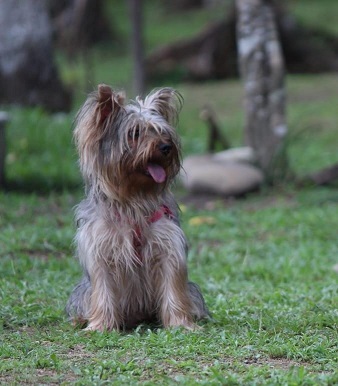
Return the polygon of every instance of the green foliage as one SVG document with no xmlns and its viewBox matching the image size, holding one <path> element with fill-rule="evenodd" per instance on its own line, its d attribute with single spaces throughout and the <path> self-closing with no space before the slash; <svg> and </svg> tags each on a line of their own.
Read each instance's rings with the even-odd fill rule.
<svg viewBox="0 0 338 386">
<path fill-rule="evenodd" d="M 33 109 L 27 109 L 12 108 L 10 111 L 10 121 L 7 127 L 7 138 L 8 146 L 6 158 L 6 172 L 10 188 L 29 190 L 34 190 L 38 189 L 41 192 L 47 192 L 53 189 L 62 189 L 80 186 L 80 182 L 78 175 L 75 150 L 72 144 L 72 115 L 58 114 L 50 116 L 43 111 L 37 108 Z"/>
<path fill-rule="evenodd" d="M 333 0 L 288 0 L 289 8 L 295 16 L 298 19 L 305 25 L 324 31 L 337 35 L 338 31 L 338 26 L 336 22 L 336 17 L 338 10 L 338 5 L 337 1 Z"/>
</svg>

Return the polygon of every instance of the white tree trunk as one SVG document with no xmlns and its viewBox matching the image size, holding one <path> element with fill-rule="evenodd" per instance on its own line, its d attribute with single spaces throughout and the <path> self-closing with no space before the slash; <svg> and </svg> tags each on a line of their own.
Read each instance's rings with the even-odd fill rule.
<svg viewBox="0 0 338 386">
<path fill-rule="evenodd" d="M 273 180 L 280 177 L 286 172 L 287 162 L 285 147 L 285 142 L 287 131 L 285 113 L 286 93 L 284 83 L 284 63 L 281 48 L 277 34 L 272 3 L 268 0 L 236 0 L 237 18 L 237 39 L 240 71 L 245 87 L 245 143 L 254 148 L 257 155 L 259 165 L 264 172 L 268 180 Z"/>
</svg>

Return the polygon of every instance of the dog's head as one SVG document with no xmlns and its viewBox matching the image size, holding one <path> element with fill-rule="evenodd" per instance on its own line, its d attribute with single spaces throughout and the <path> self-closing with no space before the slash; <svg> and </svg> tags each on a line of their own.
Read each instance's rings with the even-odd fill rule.
<svg viewBox="0 0 338 386">
<path fill-rule="evenodd" d="M 183 100 L 180 94 L 171 88 L 164 88 L 152 91 L 144 100 L 138 98 L 126 105 L 124 95 L 113 91 L 108 85 L 98 85 L 98 91 L 90 95 L 77 116 L 74 134 L 80 157 L 81 170 L 87 183 L 98 188 L 108 196 L 112 196 L 123 200 L 136 195 L 157 194 L 168 186 L 180 170 L 180 144 L 175 128 Z"/>
</svg>

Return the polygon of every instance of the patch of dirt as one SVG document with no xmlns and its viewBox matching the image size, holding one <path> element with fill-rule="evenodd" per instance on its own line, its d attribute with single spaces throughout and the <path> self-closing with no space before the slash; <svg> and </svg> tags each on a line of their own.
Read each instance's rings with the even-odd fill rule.
<svg viewBox="0 0 338 386">
<path fill-rule="evenodd" d="M 306 367 L 306 363 L 300 362 L 298 362 L 284 358 L 246 358 L 243 363 L 246 365 L 265 366 L 282 370 L 288 370 L 293 367 L 301 366 Z"/>
<path fill-rule="evenodd" d="M 90 358 L 94 355 L 91 352 L 86 349 L 84 345 L 79 345 L 81 344 L 77 345 L 73 346 L 75 347 L 70 348 L 68 352 L 59 356 L 67 357 L 67 360 L 77 361 L 89 358 Z"/>
<path fill-rule="evenodd" d="M 12 372 L 5 373 L 0 376 L 0 384 L 3 385 L 15 384 L 26 385 L 35 385 L 39 384 L 39 385 L 43 384 L 48 385 L 60 385 L 60 380 L 58 379 L 58 375 L 56 371 L 51 369 L 36 369 L 34 373 L 25 374 L 24 376 L 20 373 L 13 374 Z"/>
</svg>

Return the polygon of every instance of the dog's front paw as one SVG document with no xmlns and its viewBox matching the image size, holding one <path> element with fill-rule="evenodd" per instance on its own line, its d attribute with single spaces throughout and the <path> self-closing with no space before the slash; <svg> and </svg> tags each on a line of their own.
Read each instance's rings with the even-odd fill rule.
<svg viewBox="0 0 338 386">
<path fill-rule="evenodd" d="M 84 327 L 83 331 L 96 331 L 103 332 L 105 329 L 104 330 L 103 326 L 91 324 L 90 324 L 85 328 Z"/>
<path fill-rule="evenodd" d="M 177 326 L 177 327 L 181 327 L 188 331 L 197 331 L 202 329 L 203 328 L 194 323 L 190 322 L 189 323 L 185 322 L 186 323 L 183 323 Z"/>
<path fill-rule="evenodd" d="M 201 328 L 189 319 L 185 317 L 179 318 L 175 317 L 177 318 L 171 318 L 168 322 L 164 324 L 164 327 L 169 328 L 177 328 L 181 327 L 187 330 L 192 331 L 201 329 Z"/>
<path fill-rule="evenodd" d="M 105 332 L 115 330 L 119 331 L 119 328 L 115 326 L 108 326 L 103 323 L 95 322 L 90 322 L 86 328 L 85 327 L 84 331 L 92 331 Z"/>
</svg>

